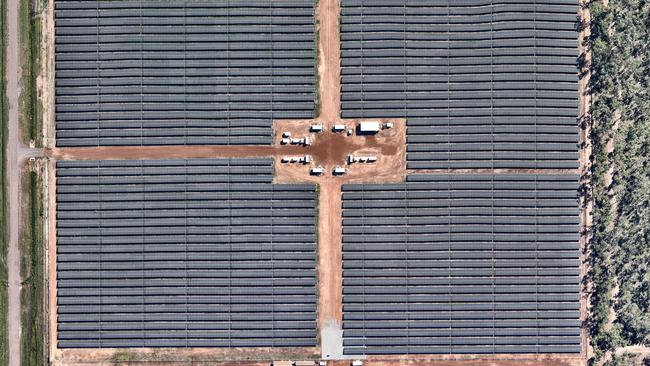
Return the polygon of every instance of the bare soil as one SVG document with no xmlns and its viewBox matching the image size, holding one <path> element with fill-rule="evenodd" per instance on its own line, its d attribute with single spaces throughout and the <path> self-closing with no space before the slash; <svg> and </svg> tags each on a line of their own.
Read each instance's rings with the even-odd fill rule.
<svg viewBox="0 0 650 366">
<path fill-rule="evenodd" d="M 54 147 L 55 128 L 54 123 L 54 60 L 54 38 L 55 34 L 54 27 L 54 11 L 53 0 L 47 0 L 43 2 L 44 9 L 41 16 L 41 47 L 40 74 L 37 78 L 37 93 L 41 104 L 43 108 L 42 112 L 43 124 L 43 147 Z"/>
<path fill-rule="evenodd" d="M 8 359 L 4 362 L 11 366 L 16 366 L 20 365 L 21 349 L 21 295 L 22 283 L 20 269 L 20 219 L 21 205 L 20 199 L 21 185 L 21 167 L 23 159 L 21 152 L 25 148 L 21 142 L 20 116 L 21 111 L 20 98 L 22 91 L 22 70 L 19 15 L 20 11 L 20 1 L 8 1 L 6 5 L 6 33 L 6 68 L 3 75 L 6 81 L 6 89 L 8 105 L 8 134 L 6 144 L 6 180 L 8 240 L 7 245 L 6 263 L 7 267 L 7 294 L 8 300 L 6 318 L 7 333 L 2 336 L 6 338 Z"/>
<path fill-rule="evenodd" d="M 280 183 L 308 182 L 319 185 L 318 222 L 318 252 L 319 262 L 318 269 L 319 309 L 318 325 L 320 330 L 325 322 L 333 320 L 342 325 L 342 219 L 341 186 L 345 183 L 360 183 L 403 182 L 406 175 L 406 127 L 405 120 L 380 120 L 380 122 L 392 122 L 395 127 L 381 131 L 375 135 L 348 135 L 344 132 L 332 132 L 330 127 L 319 133 L 310 133 L 309 129 L 312 124 L 319 123 L 327 125 L 325 120 L 318 119 L 305 121 L 276 121 L 274 129 L 276 133 L 275 142 L 280 156 L 276 156 L 275 163 L 276 173 L 275 182 Z M 290 132 L 292 138 L 310 138 L 314 143 L 310 146 L 301 148 L 298 154 L 279 144 L 284 132 Z M 304 156 L 311 155 L 313 160 L 310 164 L 281 163 L 281 156 Z M 375 163 L 362 163 L 346 164 L 348 154 L 359 156 L 376 156 L 379 160 Z M 335 123 L 345 125 L 354 131 L 360 121 L 336 119 Z M 322 166 L 326 173 L 322 176 L 310 175 L 310 167 Z M 340 176 L 332 176 L 332 170 L 337 166 L 346 167 L 347 174 Z"/>
<path fill-rule="evenodd" d="M 190 158 L 263 157 L 271 157 L 275 155 L 276 148 L 271 146 L 256 145 L 254 146 L 243 145 L 239 146 L 233 145 L 228 146 L 142 146 L 96 147 L 62 148 L 55 148 L 46 150 L 46 154 L 50 157 L 56 160 L 105 160 L 138 159 L 161 159 Z"/>
<path fill-rule="evenodd" d="M 318 67 L 319 79 L 319 95 L 321 104 L 320 113 L 320 119 L 325 122 L 326 128 L 330 128 L 340 116 L 340 50 L 339 17 L 340 12 L 338 0 L 319 0 L 316 12 L 317 21 L 319 26 L 319 63 Z"/>
<path fill-rule="evenodd" d="M 341 184 L 332 177 L 328 177 L 319 185 L 318 222 L 318 275 L 319 311 L 318 318 L 319 330 L 327 320 L 334 320 L 342 325 L 342 233 L 341 200 Z"/>
<path fill-rule="evenodd" d="M 277 121 L 275 125 L 277 151 L 280 155 L 276 156 L 276 182 L 280 183 L 301 182 L 309 182 L 323 185 L 327 182 L 350 183 L 364 183 L 403 182 L 406 175 L 406 125 L 404 119 L 379 119 L 380 123 L 389 122 L 394 124 L 393 128 L 382 130 L 374 135 L 359 135 L 355 133 L 349 137 L 345 132 L 333 132 L 329 129 L 319 133 L 307 133 L 313 121 Z M 281 133 L 286 131 L 291 132 L 292 137 L 302 138 L 306 136 L 313 140 L 313 145 L 306 147 L 302 147 L 296 155 L 292 150 L 279 144 Z M 310 164 L 282 163 L 281 156 L 302 156 L 309 155 L 314 159 Z M 356 156 L 374 156 L 379 159 L 374 163 L 359 163 L 347 164 L 347 158 L 349 154 Z M 331 180 L 323 178 L 332 176 L 332 171 L 337 166 L 344 167 L 347 171 L 345 175 L 335 177 Z M 337 124 L 343 124 L 354 131 L 360 120 L 337 120 Z M 324 176 L 314 176 L 309 174 L 311 167 L 322 166 L 326 172 Z"/>
<path fill-rule="evenodd" d="M 117 348 L 95 349 L 58 349 L 52 361 L 52 366 L 111 365 L 128 365 L 139 364 L 162 365 L 246 365 L 270 365 L 269 360 L 306 360 L 318 358 L 319 353 L 317 348 L 303 347 L 305 348 L 232 348 L 228 349 L 216 348 L 139 348 L 125 349 Z"/>
<path fill-rule="evenodd" d="M 46 176 L 44 180 L 44 197 L 48 198 L 43 200 L 47 205 L 44 211 L 44 215 L 46 232 L 45 234 L 46 252 L 46 276 L 47 280 L 46 289 L 47 298 L 46 300 L 47 322 L 48 335 L 49 357 L 51 361 L 55 358 L 57 347 L 57 283 L 56 268 L 57 264 L 56 259 L 56 182 L 55 165 L 53 161 L 48 161 L 46 168 Z"/>
<path fill-rule="evenodd" d="M 580 366 L 585 364 L 580 357 L 573 355 L 532 355 L 526 354 L 518 355 L 500 354 L 498 355 L 407 355 L 385 356 L 370 356 L 362 362 L 364 366 L 401 366 L 405 365 L 414 366 L 552 366 Z M 350 366 L 350 360 L 345 361 L 337 361 L 331 364 L 333 366 Z"/>
</svg>

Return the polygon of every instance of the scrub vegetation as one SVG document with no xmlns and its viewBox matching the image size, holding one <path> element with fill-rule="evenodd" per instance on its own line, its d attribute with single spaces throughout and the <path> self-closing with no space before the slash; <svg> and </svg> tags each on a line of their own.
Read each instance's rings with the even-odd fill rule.
<svg viewBox="0 0 650 366">
<path fill-rule="evenodd" d="M 23 204 L 21 246 L 21 275 L 22 279 L 21 303 L 30 305 L 21 308 L 21 366 L 45 365 L 45 330 L 44 323 L 45 305 L 44 258 L 45 257 L 43 231 L 43 186 L 40 163 L 33 162 L 26 166 L 22 179 L 23 196 L 21 200 Z"/>
<path fill-rule="evenodd" d="M 641 350 L 650 345 L 650 96 L 650 48 L 647 43 L 650 38 L 650 2 L 636 0 L 612 0 L 605 2 L 598 0 L 589 4 L 592 21 L 588 47 L 592 54 L 590 89 L 592 95 L 591 116 L 584 122 L 590 124 L 593 149 L 591 160 L 591 186 L 587 190 L 592 196 L 594 205 L 589 258 L 589 271 L 587 279 L 591 284 L 590 299 L 590 315 L 587 324 L 594 352 L 591 364 L 628 365 L 650 365 L 650 359 L 627 354 L 615 356 L 615 350 L 636 345 Z"/>
<path fill-rule="evenodd" d="M 32 142 L 36 146 L 42 146 L 42 120 L 41 116 L 42 108 L 38 100 L 37 85 L 37 78 L 40 73 L 41 43 L 41 28 L 42 24 L 40 16 L 40 12 L 44 5 L 42 0 L 20 0 L 20 15 L 21 45 L 22 59 L 25 60 L 22 71 L 22 84 L 21 105 L 22 109 L 21 118 L 22 138 L 25 144 Z"/>
<path fill-rule="evenodd" d="M 1 172 L 0 183 L 0 364 L 6 365 L 8 360 L 7 325 L 7 312 L 8 308 L 7 285 L 7 232 L 6 228 L 7 223 L 6 216 L 7 209 L 6 202 L 6 171 L 6 155 L 5 157 L 8 127 L 8 104 L 6 94 L 6 76 L 5 53 L 6 39 L 5 35 L 6 31 L 6 4 L 5 0 L 0 0 L 0 67 L 2 75 L 0 77 L 0 120 L 1 124 L 0 129 L 0 168 Z"/>
</svg>

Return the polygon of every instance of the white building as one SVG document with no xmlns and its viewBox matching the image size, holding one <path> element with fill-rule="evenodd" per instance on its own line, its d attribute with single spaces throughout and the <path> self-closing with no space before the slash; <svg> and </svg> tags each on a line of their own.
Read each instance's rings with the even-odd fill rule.
<svg viewBox="0 0 650 366">
<path fill-rule="evenodd" d="M 378 122 L 373 122 L 367 121 L 365 122 L 361 122 L 359 125 L 359 131 L 362 133 L 376 133 L 380 131 L 381 127 L 380 123 Z"/>
</svg>

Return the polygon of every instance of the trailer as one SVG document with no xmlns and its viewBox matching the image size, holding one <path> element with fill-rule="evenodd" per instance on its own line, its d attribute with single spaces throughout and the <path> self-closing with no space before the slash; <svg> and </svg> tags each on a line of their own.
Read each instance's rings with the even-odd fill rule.
<svg viewBox="0 0 650 366">
<path fill-rule="evenodd" d="M 324 169 L 322 166 L 318 166 L 311 169 L 310 172 L 311 175 L 315 175 L 320 176 L 324 174 Z"/>
<path fill-rule="evenodd" d="M 335 124 L 332 129 L 333 132 L 340 132 L 346 130 L 346 126 L 343 124 Z"/>
<path fill-rule="evenodd" d="M 359 123 L 358 127 L 361 134 L 374 134 L 380 131 L 381 127 L 379 122 L 375 122 L 365 121 Z"/>
<path fill-rule="evenodd" d="M 312 132 L 318 133 L 323 131 L 323 125 L 321 124 L 313 124 L 315 125 L 311 125 L 310 130 Z"/>
<path fill-rule="evenodd" d="M 333 169 L 333 175 L 338 175 L 336 176 L 345 175 L 346 173 L 346 169 L 344 167 L 340 167 L 338 166 Z"/>
</svg>

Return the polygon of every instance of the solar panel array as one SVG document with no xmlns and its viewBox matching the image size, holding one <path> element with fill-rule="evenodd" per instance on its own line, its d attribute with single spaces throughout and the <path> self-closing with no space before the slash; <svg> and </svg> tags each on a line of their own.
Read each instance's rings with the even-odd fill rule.
<svg viewBox="0 0 650 366">
<path fill-rule="evenodd" d="M 531 353 L 580 353 L 579 270 L 577 187 L 578 177 L 574 175 L 453 175 L 411 175 L 403 184 L 347 185 L 343 186 L 344 328 L 344 353 L 348 355 L 366 354 Z"/>
<path fill-rule="evenodd" d="M 384 117 L 407 118 L 408 169 L 487 168 L 523 168 L 554 169 L 578 168 L 578 137 L 576 121 L 578 110 L 576 58 L 578 54 L 575 26 L 578 7 L 577 0 L 484 0 L 474 1 L 440 0 L 341 0 L 341 51 L 342 117 L 347 118 L 373 118 Z"/>
<path fill-rule="evenodd" d="M 272 184 L 273 168 L 272 159 L 202 159 L 198 160 L 113 161 L 58 161 L 57 169 L 57 265 L 58 347 L 217 347 L 316 346 L 316 246 L 315 219 L 316 195 L 315 186 L 302 184 Z"/>
<path fill-rule="evenodd" d="M 169 1 L 77 1 L 55 0 L 56 112 L 56 138 L 58 146 L 213 144 L 270 144 L 272 140 L 272 120 L 313 118 L 314 114 L 315 79 L 314 0 L 234 0 L 212 1 L 179 0 Z"/>
</svg>

